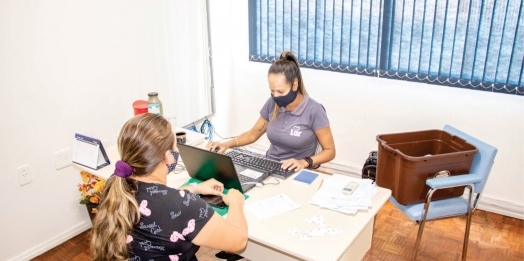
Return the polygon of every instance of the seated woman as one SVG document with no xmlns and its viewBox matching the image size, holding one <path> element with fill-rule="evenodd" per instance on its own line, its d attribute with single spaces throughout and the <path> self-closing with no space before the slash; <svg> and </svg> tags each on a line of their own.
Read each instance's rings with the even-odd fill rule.
<svg viewBox="0 0 524 261">
<path fill-rule="evenodd" d="M 230 206 L 226 220 L 195 194 L 222 195 L 223 184 L 213 179 L 177 189 L 166 186 L 167 175 L 175 168 L 179 156 L 170 124 L 164 117 L 154 114 L 142 114 L 132 118 L 124 125 L 118 138 L 118 148 L 122 159 L 116 163 L 115 173 L 107 181 L 93 226 L 91 246 L 94 260 L 197 260 L 195 254 L 201 246 L 222 250 L 235 252 L 243 250 L 247 243 L 247 224 L 243 211 L 244 197 L 238 190 L 230 189 L 227 195 L 222 196 L 225 203 Z"/>
<path fill-rule="evenodd" d="M 326 111 L 323 106 L 308 95 L 303 80 L 298 61 L 291 52 L 285 51 L 270 67 L 268 71 L 268 81 L 270 96 L 260 111 L 260 115 L 254 126 L 246 132 L 233 139 L 223 143 L 215 142 L 209 142 L 206 147 L 211 150 L 216 150 L 221 153 L 225 152 L 229 148 L 247 145 L 256 142 L 265 132 L 271 144 L 266 154 L 267 158 L 280 161 L 283 169 L 293 170 L 298 172 L 304 168 L 311 168 L 332 160 L 336 154 L 334 141 Z M 318 154 L 316 150 L 319 143 L 322 149 Z"/>
<path fill-rule="evenodd" d="M 298 61 L 290 51 L 284 51 L 280 56 L 270 67 L 268 71 L 268 83 L 271 95 L 260 111 L 260 115 L 256 123 L 251 129 L 235 138 L 224 143 L 216 142 L 209 142 L 205 148 L 222 153 L 231 148 L 247 145 L 256 142 L 265 132 L 271 144 L 266 154 L 267 158 L 282 162 L 283 169 L 297 172 L 305 168 L 314 168 L 323 163 L 331 161 L 336 155 L 335 145 L 326 111 L 323 106 L 308 95 L 303 80 Z M 217 258 L 232 260 L 237 260 L 243 257 L 232 253 L 228 253 L 223 251 L 216 254 Z M 316 150 L 319 143 L 322 149 L 318 154 Z"/>
</svg>

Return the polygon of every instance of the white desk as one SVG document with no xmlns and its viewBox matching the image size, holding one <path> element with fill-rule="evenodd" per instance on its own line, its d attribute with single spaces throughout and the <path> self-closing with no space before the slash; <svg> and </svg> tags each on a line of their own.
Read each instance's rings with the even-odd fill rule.
<svg viewBox="0 0 524 261">
<path fill-rule="evenodd" d="M 285 180 L 280 180 L 280 185 L 267 185 L 261 188 L 256 187 L 248 191 L 249 198 L 244 202 L 247 204 L 279 194 L 283 192 L 302 207 L 298 209 L 274 217 L 258 220 L 250 211 L 245 210 L 248 226 L 249 241 L 246 250 L 241 255 L 251 260 L 315 260 L 319 261 L 352 260 L 361 260 L 370 248 L 373 234 L 374 218 L 376 214 L 389 198 L 391 194 L 390 189 L 378 188 L 379 192 L 372 199 L 372 208 L 365 211 L 360 210 L 355 215 L 348 215 L 329 210 L 323 209 L 308 203 L 310 198 L 318 189 L 323 179 L 329 177 L 329 175 L 319 173 L 319 177 L 310 185 L 304 184 L 294 181 L 292 176 Z M 316 225 L 306 222 L 306 218 L 317 215 L 322 215 L 329 228 L 342 228 L 342 234 L 313 237 L 309 240 L 301 241 L 299 234 L 295 235 L 289 234 L 288 229 L 295 227 L 302 231 L 317 229 Z M 73 163 L 74 168 L 86 171 L 105 179 L 109 178 L 113 174 L 115 163 L 120 158 L 116 145 L 105 148 L 112 164 L 96 171 Z M 178 187 L 190 178 L 185 170 L 184 172 L 177 174 L 169 174 L 167 178 L 167 185 L 171 187 Z M 271 183 L 273 178 L 269 178 Z"/>
</svg>

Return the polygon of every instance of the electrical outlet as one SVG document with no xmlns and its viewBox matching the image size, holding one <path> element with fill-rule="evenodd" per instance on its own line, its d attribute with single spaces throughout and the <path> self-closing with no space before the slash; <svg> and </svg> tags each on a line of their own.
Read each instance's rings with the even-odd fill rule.
<svg viewBox="0 0 524 261">
<path fill-rule="evenodd" d="M 54 153 L 54 158 L 55 168 L 58 170 L 66 167 L 72 165 L 71 152 L 69 148 L 68 148 L 61 150 Z"/>
<path fill-rule="evenodd" d="M 31 183 L 32 180 L 30 170 L 29 165 L 25 165 L 18 167 L 16 171 L 20 187 L 21 186 Z"/>
</svg>

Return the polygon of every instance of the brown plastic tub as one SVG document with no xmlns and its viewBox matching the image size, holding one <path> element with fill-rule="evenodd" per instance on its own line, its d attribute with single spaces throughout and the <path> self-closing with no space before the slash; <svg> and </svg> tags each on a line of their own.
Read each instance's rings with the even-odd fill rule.
<svg viewBox="0 0 524 261">
<path fill-rule="evenodd" d="M 376 180 L 378 186 L 390 189 L 394 198 L 401 204 L 406 205 L 424 202 L 429 188 L 426 184 L 426 180 L 435 176 L 439 171 L 446 170 L 450 172 L 451 176 L 469 173 L 473 157 L 478 152 L 477 148 L 458 137 L 441 130 L 428 130 L 422 131 L 377 135 L 378 153 Z M 433 200 L 443 199 L 463 195 L 464 187 L 438 190 L 432 196 Z"/>
</svg>

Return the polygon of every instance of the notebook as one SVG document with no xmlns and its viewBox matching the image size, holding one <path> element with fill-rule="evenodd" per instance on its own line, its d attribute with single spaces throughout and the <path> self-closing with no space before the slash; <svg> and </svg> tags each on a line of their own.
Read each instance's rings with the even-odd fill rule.
<svg viewBox="0 0 524 261">
<path fill-rule="evenodd" d="M 269 173 L 253 173 L 253 171 L 239 165 L 234 164 L 232 160 L 229 156 L 184 144 L 177 144 L 183 164 L 187 170 L 190 177 L 204 181 L 213 178 L 224 184 L 224 187 L 228 189 L 233 188 L 238 190 L 243 193 L 254 187 L 259 182 L 269 176 Z"/>
</svg>

